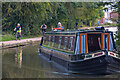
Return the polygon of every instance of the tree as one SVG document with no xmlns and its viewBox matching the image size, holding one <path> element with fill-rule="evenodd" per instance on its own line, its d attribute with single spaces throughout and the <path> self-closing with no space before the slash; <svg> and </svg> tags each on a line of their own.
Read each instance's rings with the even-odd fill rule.
<svg viewBox="0 0 120 80">
<path fill-rule="evenodd" d="M 59 2 L 36 2 L 18 2 L 20 3 L 14 2 L 4 2 L 2 5 L 2 24 L 3 28 L 1 29 L 5 32 L 13 32 L 13 30 L 17 24 L 18 23 L 20 23 L 22 27 L 22 31 L 23 35 L 39 35 L 40 33 L 40 27 L 43 23 L 47 24 L 48 28 L 47 31 L 51 30 L 51 27 L 57 27 L 57 23 L 60 22 L 61 22 L 65 29 L 74 29 L 75 25 L 75 24 L 78 20 L 79 26 L 81 25 L 90 26 L 95 24 L 96 23 L 96 19 L 104 17 L 103 16 L 103 8 L 101 4 L 102 3 L 92 2 L 93 3 L 89 2 L 87 3 L 81 2 L 63 2 L 65 3 Z"/>
<path fill-rule="evenodd" d="M 120 0 L 117 4 L 118 12 L 119 16 L 118 17 L 118 37 L 117 35 L 118 40 L 116 42 L 119 47 L 120 45 Z"/>
</svg>

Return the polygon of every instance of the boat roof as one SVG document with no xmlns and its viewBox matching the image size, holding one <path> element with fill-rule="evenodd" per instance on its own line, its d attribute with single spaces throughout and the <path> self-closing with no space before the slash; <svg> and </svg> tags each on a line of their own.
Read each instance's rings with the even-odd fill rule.
<svg viewBox="0 0 120 80">
<path fill-rule="evenodd" d="M 75 35 L 77 33 L 113 33 L 111 31 L 105 30 L 73 30 L 69 31 L 49 31 L 44 33 L 47 34 L 74 34 Z"/>
</svg>

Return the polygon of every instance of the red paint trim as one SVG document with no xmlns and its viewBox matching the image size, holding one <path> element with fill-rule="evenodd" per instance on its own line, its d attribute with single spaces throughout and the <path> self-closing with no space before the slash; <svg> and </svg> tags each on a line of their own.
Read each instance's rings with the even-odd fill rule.
<svg viewBox="0 0 120 80">
<path fill-rule="evenodd" d="M 93 55 L 95 56 L 102 55 L 104 53 L 100 52 L 102 53 L 97 53 Z"/>
<path fill-rule="evenodd" d="M 109 54 L 114 56 L 114 54 L 112 53 Z"/>
</svg>

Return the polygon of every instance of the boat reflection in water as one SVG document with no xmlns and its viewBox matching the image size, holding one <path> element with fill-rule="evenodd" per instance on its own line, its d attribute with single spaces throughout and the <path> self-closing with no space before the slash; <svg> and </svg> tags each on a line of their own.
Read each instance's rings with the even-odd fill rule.
<svg viewBox="0 0 120 80">
<path fill-rule="evenodd" d="M 18 64 L 18 67 L 21 68 L 22 64 L 22 58 L 23 54 L 22 51 L 22 47 L 17 47 L 19 48 L 16 48 L 15 61 L 16 64 Z"/>
<path fill-rule="evenodd" d="M 65 68 L 65 70 L 71 73 L 75 73 L 90 74 L 109 74 L 113 73 L 118 72 L 120 71 L 120 55 L 117 51 L 115 45 L 114 39 L 113 36 L 113 32 L 109 31 L 104 29 L 104 27 L 96 27 L 95 30 L 85 30 L 67 31 L 54 31 L 46 32 L 42 38 L 40 46 L 40 50 L 41 54 L 48 58 L 50 60 L 54 62 L 59 64 Z"/>
</svg>

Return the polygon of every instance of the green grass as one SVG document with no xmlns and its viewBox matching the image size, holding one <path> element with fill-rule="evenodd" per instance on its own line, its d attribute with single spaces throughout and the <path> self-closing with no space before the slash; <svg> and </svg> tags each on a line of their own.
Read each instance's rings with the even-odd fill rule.
<svg viewBox="0 0 120 80">
<path fill-rule="evenodd" d="M 11 41 L 11 40 L 17 40 L 15 39 L 15 35 L 12 35 L 12 34 L 4 34 L 4 35 L 2 35 L 2 37 L 0 37 L 0 38 L 2 41 Z M 41 37 L 42 35 L 33 36 L 33 35 L 32 36 L 30 35 L 30 36 L 22 36 L 21 39 L 35 38 L 35 37 Z M 1 38 L 2 38 L 2 39 Z"/>
<path fill-rule="evenodd" d="M 6 35 L 2 35 L 2 41 L 6 41 L 15 40 L 15 36 L 14 36 L 10 34 L 4 34 Z"/>
<path fill-rule="evenodd" d="M 99 26 L 111 26 L 116 27 L 118 25 L 113 23 L 112 24 L 110 23 L 105 23 L 107 24 L 102 24 Z"/>
</svg>

